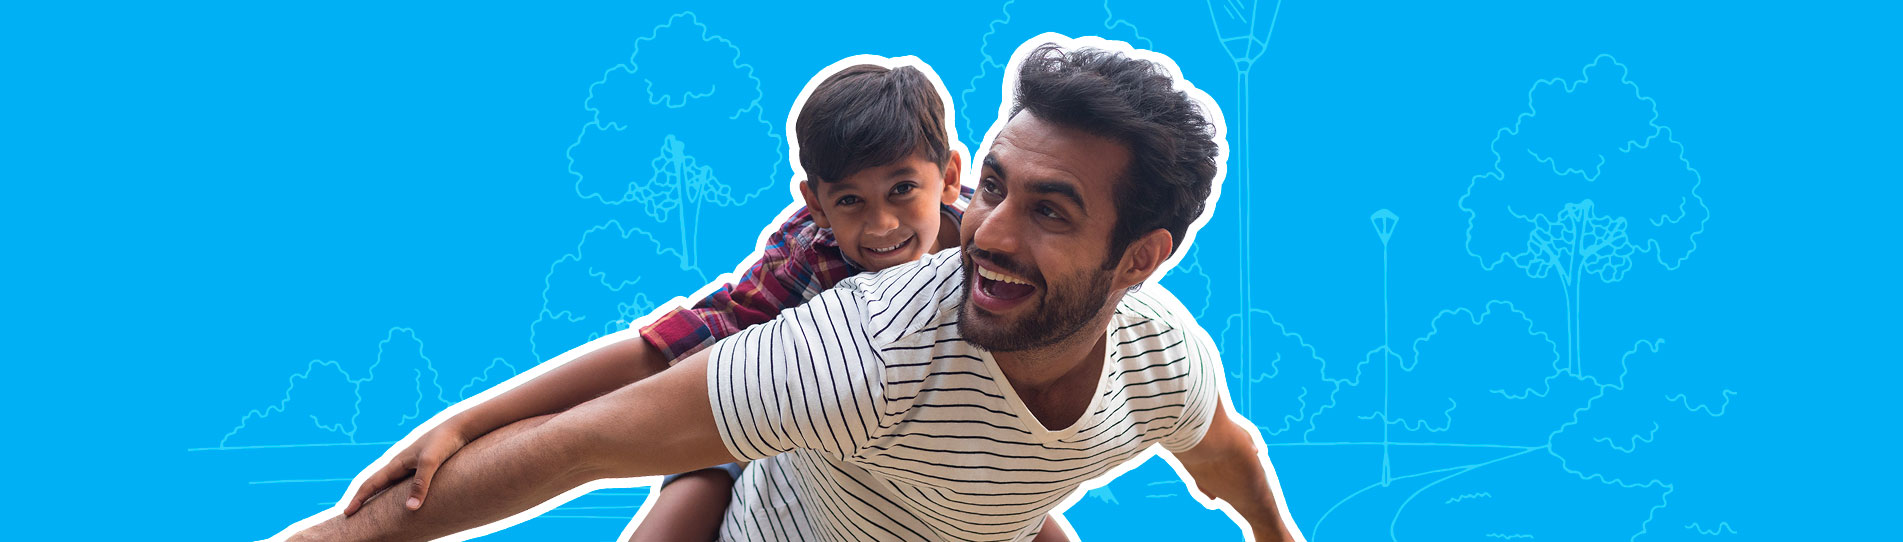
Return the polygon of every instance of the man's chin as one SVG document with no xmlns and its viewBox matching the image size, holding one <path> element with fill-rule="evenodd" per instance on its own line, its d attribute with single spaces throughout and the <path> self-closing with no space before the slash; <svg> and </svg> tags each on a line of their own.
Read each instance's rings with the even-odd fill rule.
<svg viewBox="0 0 1903 542">
<path fill-rule="evenodd" d="M 967 297 L 960 307 L 960 326 L 961 333 L 966 342 L 982 350 L 990 352 L 1011 352 L 1029 349 L 1022 344 L 1027 342 L 1026 337 L 1012 332 L 1024 331 L 1029 318 L 1022 316 L 1012 317 L 991 312 L 971 302 Z M 1034 303 L 1012 311 L 1025 314 L 1035 314 L 1038 309 Z"/>
</svg>

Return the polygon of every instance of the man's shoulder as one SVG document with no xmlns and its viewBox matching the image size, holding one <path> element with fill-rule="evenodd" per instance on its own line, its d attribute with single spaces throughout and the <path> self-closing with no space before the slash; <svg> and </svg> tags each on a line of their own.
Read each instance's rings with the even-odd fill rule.
<svg viewBox="0 0 1903 542">
<path fill-rule="evenodd" d="M 877 342 L 888 343 L 922 329 L 942 324 L 941 320 L 954 316 L 963 282 L 962 261 L 958 249 L 953 248 L 928 255 L 920 260 L 885 269 L 875 273 L 864 273 L 847 278 L 823 295 L 838 297 L 838 302 L 854 304 L 862 308 L 867 334 Z"/>
<path fill-rule="evenodd" d="M 1176 328 L 1194 328 L 1198 325 L 1193 314 L 1170 291 L 1158 284 L 1146 283 L 1134 291 L 1126 293 L 1118 303 L 1117 314 L 1128 320 L 1141 322 L 1147 321 L 1146 325 L 1151 325 Z"/>
<path fill-rule="evenodd" d="M 1217 346 L 1195 318 L 1167 289 L 1150 282 L 1119 300 L 1116 320 L 1112 324 L 1109 341 L 1115 351 L 1105 369 L 1113 375 L 1113 384 L 1131 391 L 1115 396 L 1119 403 L 1111 408 L 1126 408 L 1159 416 L 1170 416 L 1200 424 L 1207 420 L 1207 406 L 1226 383 Z M 1169 435 L 1146 433 L 1146 438 L 1169 439 Z"/>
<path fill-rule="evenodd" d="M 1219 356 L 1213 339 L 1190 312 L 1171 292 L 1156 283 L 1143 284 L 1137 291 L 1127 293 L 1118 303 L 1115 321 L 1112 326 L 1113 342 L 1119 352 L 1119 359 L 1130 360 L 1141 365 L 1152 365 L 1157 359 L 1172 361 L 1185 358 L 1213 359 Z M 1181 366 L 1178 370 L 1187 370 L 1187 366 Z"/>
</svg>

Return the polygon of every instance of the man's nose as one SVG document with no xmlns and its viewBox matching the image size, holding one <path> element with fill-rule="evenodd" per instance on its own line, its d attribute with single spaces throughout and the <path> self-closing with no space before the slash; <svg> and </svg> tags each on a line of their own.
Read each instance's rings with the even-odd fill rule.
<svg viewBox="0 0 1903 542">
<path fill-rule="evenodd" d="M 1022 221 L 1018 219 L 1012 202 L 1005 201 L 978 216 L 967 216 L 978 220 L 973 235 L 972 244 L 974 248 L 1007 254 L 1019 253 L 1021 237 L 1023 233 Z"/>
</svg>

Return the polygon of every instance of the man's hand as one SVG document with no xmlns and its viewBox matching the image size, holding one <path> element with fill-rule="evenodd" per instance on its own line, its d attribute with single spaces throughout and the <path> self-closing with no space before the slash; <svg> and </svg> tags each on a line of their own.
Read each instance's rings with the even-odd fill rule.
<svg viewBox="0 0 1903 542">
<path fill-rule="evenodd" d="M 432 505 L 411 510 L 392 492 L 370 497 L 353 516 L 333 516 L 301 533 L 297 539 L 339 540 L 432 540 L 511 516 L 593 480 L 682 472 L 734 461 L 718 432 L 707 388 L 706 351 L 669 370 L 558 414 L 526 419 L 478 438 L 444 461 L 432 481 Z"/>
<path fill-rule="evenodd" d="M 472 440 L 472 436 L 466 434 L 462 427 L 452 419 L 427 432 L 399 453 L 367 479 L 352 496 L 343 513 L 347 516 L 354 514 L 369 498 L 409 477 L 405 507 L 410 510 L 420 509 L 427 495 L 430 481 L 443 463 Z"/>
<path fill-rule="evenodd" d="M 406 498 L 400 499 L 408 510 L 418 510 L 423 506 L 436 472 L 449 458 L 475 439 L 511 423 L 537 416 L 559 412 L 660 372 L 668 367 L 668 358 L 637 335 L 625 333 L 602 338 L 579 349 L 587 352 L 538 377 L 477 405 L 427 431 L 369 477 L 352 496 L 343 513 L 347 516 L 355 514 L 370 497 L 394 486 L 406 477 L 410 479 Z"/>
</svg>

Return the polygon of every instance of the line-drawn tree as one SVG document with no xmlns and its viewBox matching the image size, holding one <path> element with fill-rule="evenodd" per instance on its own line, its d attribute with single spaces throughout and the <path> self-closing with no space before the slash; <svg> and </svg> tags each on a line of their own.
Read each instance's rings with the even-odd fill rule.
<svg viewBox="0 0 1903 542">
<path fill-rule="evenodd" d="M 682 12 L 637 41 L 629 59 L 608 69 L 589 88 L 584 108 L 593 114 L 567 152 L 575 193 L 581 198 L 637 211 L 617 218 L 664 241 L 662 253 L 677 257 L 680 268 L 711 278 L 701 267 L 706 262 L 723 271 L 732 259 L 746 254 L 746 245 L 718 235 L 703 243 L 699 236 L 703 223 L 725 227 L 731 219 L 758 213 L 727 213 L 759 196 L 787 186 L 781 177 L 786 145 L 775 124 L 767 121 L 761 103 L 761 83 L 752 66 L 740 61 L 740 50 L 733 42 L 714 33 L 691 12 Z"/>
<path fill-rule="evenodd" d="M 1458 204 L 1468 217 L 1466 248 L 1488 271 L 1507 263 L 1534 278 L 1554 277 L 1564 293 L 1567 339 L 1566 368 L 1575 375 L 1581 375 L 1582 294 L 1586 281 L 1621 282 L 1645 254 L 1667 270 L 1677 270 L 1692 254 L 1710 213 L 1698 191 L 1701 181 L 1669 127 L 1658 124 L 1656 103 L 1627 78 L 1628 68 L 1609 55 L 1600 55 L 1584 68 L 1578 81 L 1556 78 L 1537 81 L 1528 92 L 1528 111 L 1519 115 L 1513 126 L 1499 129 L 1491 145 L 1495 159 L 1492 170 L 1474 177 Z"/>
</svg>

